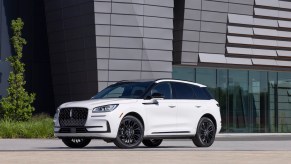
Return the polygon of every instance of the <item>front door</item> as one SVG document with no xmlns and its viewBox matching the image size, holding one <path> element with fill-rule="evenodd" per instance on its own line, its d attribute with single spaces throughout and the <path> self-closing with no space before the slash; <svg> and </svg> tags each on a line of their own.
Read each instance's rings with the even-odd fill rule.
<svg viewBox="0 0 291 164">
<path fill-rule="evenodd" d="M 144 107 L 147 115 L 147 127 L 145 127 L 145 135 L 165 135 L 169 134 L 174 133 L 177 131 L 176 125 L 176 121 L 177 109 L 175 104 L 173 104 L 172 99 L 172 92 L 170 84 L 166 82 L 163 82 L 158 84 L 151 90 L 150 94 L 152 95 L 155 93 L 159 93 L 163 95 L 164 99 L 159 100 L 155 100 L 158 102 L 152 104 L 148 103 L 144 103 Z M 146 102 L 153 101 L 151 100 L 143 100 Z"/>
</svg>

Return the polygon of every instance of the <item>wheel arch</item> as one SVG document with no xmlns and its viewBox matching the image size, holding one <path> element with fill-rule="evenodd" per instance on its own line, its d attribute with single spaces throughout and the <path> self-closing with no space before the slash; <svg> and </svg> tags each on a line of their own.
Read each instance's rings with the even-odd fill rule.
<svg viewBox="0 0 291 164">
<path fill-rule="evenodd" d="M 217 129 L 217 124 L 216 120 L 214 116 L 208 113 L 207 113 L 203 115 L 200 119 L 203 117 L 206 117 L 210 119 L 214 124 L 215 125 L 215 129 Z"/>
<path fill-rule="evenodd" d="M 140 120 L 143 126 L 144 131 L 145 130 L 145 126 L 143 118 L 140 116 L 141 115 L 135 112 L 130 112 L 128 113 L 123 117 L 129 116 L 133 116 Z"/>
</svg>

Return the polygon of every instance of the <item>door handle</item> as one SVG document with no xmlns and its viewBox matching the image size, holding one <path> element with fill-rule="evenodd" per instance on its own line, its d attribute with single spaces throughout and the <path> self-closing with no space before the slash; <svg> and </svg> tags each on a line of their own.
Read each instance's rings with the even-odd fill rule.
<svg viewBox="0 0 291 164">
<path fill-rule="evenodd" d="M 168 106 L 171 108 L 175 108 L 177 106 Z"/>
<path fill-rule="evenodd" d="M 200 108 L 202 106 L 196 106 L 194 107 Z"/>
<path fill-rule="evenodd" d="M 156 102 L 148 102 L 144 103 L 141 104 L 145 105 L 158 105 L 160 103 Z"/>
</svg>

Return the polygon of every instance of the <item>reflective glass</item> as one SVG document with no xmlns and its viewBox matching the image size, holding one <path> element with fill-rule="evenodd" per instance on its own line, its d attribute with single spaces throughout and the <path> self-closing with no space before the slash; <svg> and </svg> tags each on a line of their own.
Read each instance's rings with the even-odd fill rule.
<svg viewBox="0 0 291 164">
<path fill-rule="evenodd" d="M 248 113 L 247 116 L 247 123 L 249 132 L 266 132 L 268 131 L 267 124 L 269 121 L 269 117 L 266 117 L 269 115 L 269 111 L 268 96 L 268 86 L 267 72 L 261 71 L 249 71 L 249 101 L 250 107 L 249 105 L 249 110 L 245 111 Z"/>
<path fill-rule="evenodd" d="M 195 70 L 194 68 L 182 67 L 175 67 L 173 70 L 173 77 L 175 77 L 175 79 L 178 79 L 190 81 L 195 81 Z"/>
<path fill-rule="evenodd" d="M 216 83 L 216 70 L 214 69 L 201 68 L 197 68 L 196 71 L 196 82 L 199 83 L 200 83 L 207 86 L 208 88 L 208 89 L 212 95 L 215 95 Z"/>
<path fill-rule="evenodd" d="M 269 132 L 278 132 L 278 94 L 277 90 L 278 82 L 278 73 L 276 72 L 269 72 L 268 75 L 268 86 L 269 104 L 269 122 L 268 124 L 269 128 Z"/>
<path fill-rule="evenodd" d="M 290 132 L 291 130 L 291 87 L 291 74 L 289 73 L 283 72 L 279 72 L 278 75 L 278 118 L 278 132 Z"/>
<path fill-rule="evenodd" d="M 229 100 L 228 105 L 229 109 L 228 113 L 229 121 L 229 131 L 232 132 L 246 132 L 247 130 L 247 110 L 249 106 L 248 98 L 248 71 L 242 70 L 229 70 L 229 79 L 228 94 L 229 92 L 228 98 Z"/>
<path fill-rule="evenodd" d="M 221 132 L 225 132 L 227 131 L 228 115 L 228 107 L 227 103 L 228 97 L 227 99 L 228 93 L 227 89 L 228 85 L 228 71 L 225 69 L 218 69 L 217 72 L 217 84 L 215 97 L 218 102 L 219 102 L 221 114 L 222 122 L 222 127 Z"/>
<path fill-rule="evenodd" d="M 291 132 L 291 73 L 287 72 L 263 71 L 247 70 L 227 69 L 205 68 L 191 68 L 183 67 L 183 73 L 179 74 L 182 69 L 177 69 L 180 71 L 175 71 L 178 67 L 174 67 L 174 71 L 173 78 L 177 76 L 181 79 L 189 79 L 189 77 L 196 77 L 195 80 L 191 80 L 208 86 L 209 89 L 215 98 L 220 104 L 222 121 L 222 128 L 221 132 L 237 132 L 250 133 L 257 132 L 255 133 L 270 132 Z"/>
</svg>

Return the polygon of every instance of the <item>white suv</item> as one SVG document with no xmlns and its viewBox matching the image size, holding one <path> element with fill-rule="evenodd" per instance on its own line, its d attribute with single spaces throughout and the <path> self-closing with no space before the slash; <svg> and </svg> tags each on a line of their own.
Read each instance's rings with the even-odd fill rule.
<svg viewBox="0 0 291 164">
<path fill-rule="evenodd" d="M 163 139 L 180 138 L 191 138 L 196 146 L 201 147 L 208 147 L 212 145 L 215 139 L 215 135 L 221 130 L 221 122 L 220 109 L 218 104 L 208 92 L 206 86 L 192 82 L 169 79 L 159 79 L 157 80 L 127 81 L 122 81 L 107 87 L 89 100 L 64 103 L 58 108 L 54 118 L 55 127 L 54 128 L 55 136 L 61 139 L 68 146 L 72 148 L 81 148 L 87 146 L 92 139 L 102 139 L 108 142 L 113 142 L 118 148 L 132 148 L 136 147 L 142 142 L 145 146 L 152 147 L 156 147 L 160 145 Z"/>
</svg>

